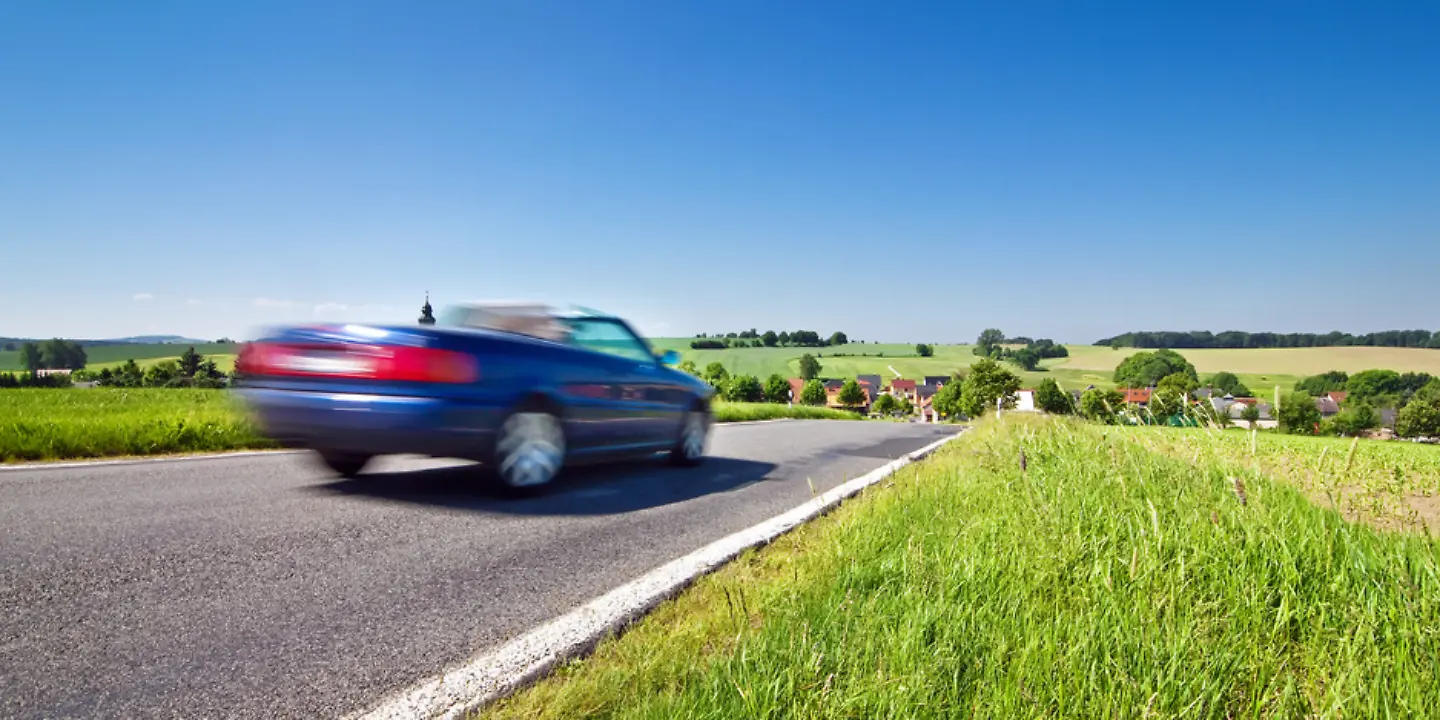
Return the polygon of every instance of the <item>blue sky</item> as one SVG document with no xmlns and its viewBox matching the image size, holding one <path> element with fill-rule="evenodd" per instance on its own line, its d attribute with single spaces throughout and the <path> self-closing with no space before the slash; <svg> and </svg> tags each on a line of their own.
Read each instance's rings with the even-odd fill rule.
<svg viewBox="0 0 1440 720">
<path fill-rule="evenodd" d="M 656 335 L 763 328 L 842 329 L 860 340 L 968 341 L 985 327 L 1079 343 L 1131 329 L 1372 330 L 1440 325 L 1440 4 L 1419 2 L 1115 3 L 584 2 L 5 3 L 0 19 L 0 335 L 89 337 L 160 333 L 243 336 L 260 324 L 323 319 L 413 321 L 427 289 L 436 301 L 519 297 L 578 303 L 625 314 Z"/>
</svg>

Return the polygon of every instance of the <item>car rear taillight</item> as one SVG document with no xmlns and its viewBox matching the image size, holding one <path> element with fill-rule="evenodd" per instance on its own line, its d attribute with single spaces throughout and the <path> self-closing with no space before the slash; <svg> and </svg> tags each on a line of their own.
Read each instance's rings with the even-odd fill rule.
<svg viewBox="0 0 1440 720">
<path fill-rule="evenodd" d="M 237 360 L 237 368 L 242 375 L 337 378 L 416 382 L 469 383 L 479 380 L 479 365 L 471 355 L 441 349 L 395 346 L 344 344 L 307 345 L 272 343 L 252 343 L 243 348 Z"/>
</svg>

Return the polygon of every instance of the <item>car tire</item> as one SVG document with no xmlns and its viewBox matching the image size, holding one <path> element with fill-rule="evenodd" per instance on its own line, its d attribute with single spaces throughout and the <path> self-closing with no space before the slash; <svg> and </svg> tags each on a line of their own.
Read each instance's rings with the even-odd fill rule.
<svg viewBox="0 0 1440 720">
<path fill-rule="evenodd" d="M 359 475 L 372 458 L 370 455 L 329 451 L 317 451 L 318 458 L 328 469 L 344 478 L 353 478 Z"/>
<path fill-rule="evenodd" d="M 675 445 L 670 454 L 670 460 L 672 464 L 684 467 L 693 467 L 704 461 L 712 419 L 710 413 L 700 408 L 693 408 L 686 412 L 682 420 L 680 434 Z"/>
<path fill-rule="evenodd" d="M 528 495 L 540 493 L 558 477 L 564 465 L 566 456 L 566 440 L 562 421 L 557 415 L 545 409 L 527 408 L 513 413 L 506 418 L 497 436 L 492 466 L 493 476 L 504 490 L 512 494 Z"/>
</svg>

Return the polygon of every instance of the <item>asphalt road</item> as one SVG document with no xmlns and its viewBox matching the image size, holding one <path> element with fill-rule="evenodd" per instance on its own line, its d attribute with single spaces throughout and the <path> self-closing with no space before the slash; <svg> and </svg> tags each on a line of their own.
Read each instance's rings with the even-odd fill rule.
<svg viewBox="0 0 1440 720">
<path fill-rule="evenodd" d="M 545 497 L 511 501 L 478 490 L 468 469 L 445 461 L 393 458 L 353 481 L 330 477 L 306 455 L 291 454 L 0 472 L 0 716 L 8 718 L 105 717 L 332 717 L 367 707 L 385 696 L 512 637 L 689 551 L 792 508 L 810 498 L 807 476 L 821 492 L 955 431 L 944 426 L 813 421 L 716 427 L 711 458 L 701 468 L 672 469 L 659 460 L 575 471 Z"/>
</svg>

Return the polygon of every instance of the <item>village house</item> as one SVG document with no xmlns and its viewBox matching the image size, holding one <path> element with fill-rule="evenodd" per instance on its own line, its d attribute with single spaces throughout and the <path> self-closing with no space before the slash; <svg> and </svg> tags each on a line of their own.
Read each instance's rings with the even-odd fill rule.
<svg viewBox="0 0 1440 720">
<path fill-rule="evenodd" d="M 913 403 L 917 403 L 919 398 L 916 381 L 899 378 L 895 378 L 890 382 L 889 393 L 899 398 L 904 398 L 909 400 Z"/>
<path fill-rule="evenodd" d="M 1018 390 L 1014 395 L 1015 404 L 1012 410 L 1022 412 L 1036 412 L 1037 408 L 1035 404 L 1035 390 L 1027 388 Z"/>
</svg>

